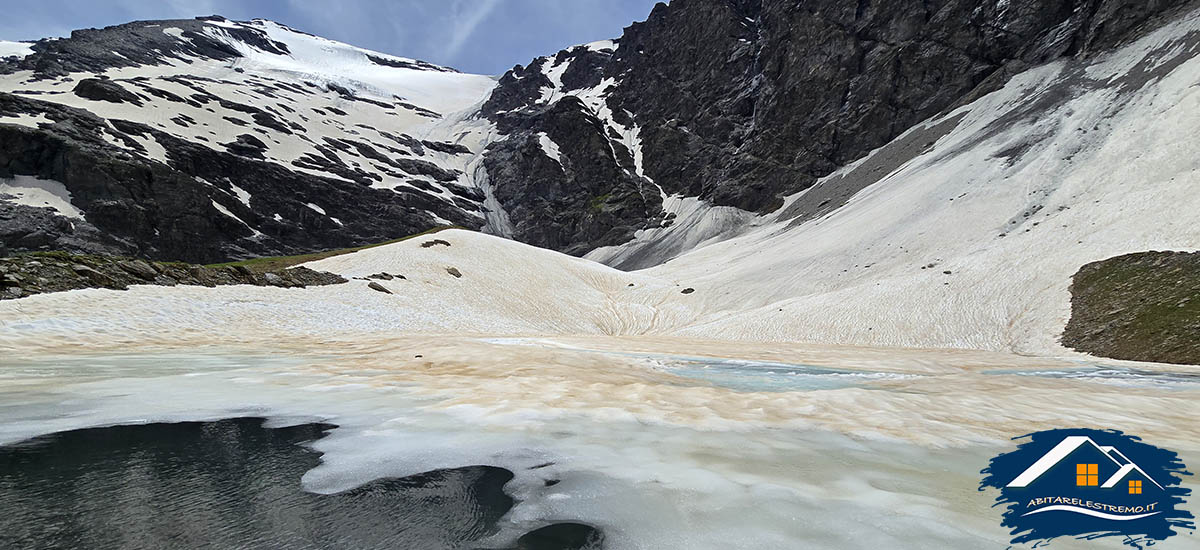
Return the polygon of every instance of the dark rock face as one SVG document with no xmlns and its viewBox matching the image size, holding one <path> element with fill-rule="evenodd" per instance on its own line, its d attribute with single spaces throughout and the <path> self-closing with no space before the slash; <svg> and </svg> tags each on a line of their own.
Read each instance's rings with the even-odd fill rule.
<svg viewBox="0 0 1200 550">
<path fill-rule="evenodd" d="M 615 245 L 628 241 L 636 230 L 661 221 L 661 197 L 649 182 L 630 173 L 629 165 L 632 161 L 627 150 L 614 148 L 603 125 L 578 98 L 568 96 L 541 111 L 498 116 L 501 128 L 509 133 L 509 138 L 490 145 L 484 160 L 495 197 L 505 209 L 513 225 L 513 237 L 520 241 L 573 254 L 581 255 L 598 246 Z M 558 148 L 558 158 L 552 158 L 541 143 L 546 138 Z"/>
<path fill-rule="evenodd" d="M 0 259 L 0 299 L 13 299 L 37 294 L 89 288 L 101 288 L 125 290 L 132 285 L 154 285 L 167 286 L 184 285 L 207 286 L 246 284 L 287 288 L 303 288 L 310 285 L 344 284 L 347 280 L 333 273 L 315 271 L 305 267 L 299 267 L 259 273 L 243 266 L 208 267 L 188 264 L 154 262 L 110 256 L 72 254 L 61 252 L 47 253 L 22 254 Z"/>
<path fill-rule="evenodd" d="M 266 144 L 256 137 L 250 134 L 240 134 L 234 142 L 225 144 L 226 149 L 232 154 L 248 158 L 261 160 L 265 158 L 263 153 L 267 148 Z"/>
<path fill-rule="evenodd" d="M 643 130 L 647 174 L 668 191 L 704 197 L 717 203 L 757 211 L 770 211 L 780 204 L 778 196 L 807 188 L 818 178 L 884 144 L 918 122 L 936 114 L 971 94 L 996 88 L 1011 72 L 1064 55 L 1083 55 L 1112 46 L 1155 13 L 1186 3 L 1182 0 L 1047 0 L 887 2 L 869 1 L 676 0 L 669 6 L 659 4 L 645 22 L 628 27 L 605 74 L 623 76 L 609 101 L 614 111 L 629 110 Z"/>
<path fill-rule="evenodd" d="M 487 167 L 499 201 L 510 214 L 516 239 L 575 253 L 628 239 L 634 229 L 660 225 L 661 206 L 650 180 L 668 194 L 677 193 L 755 212 L 769 212 L 782 205 L 782 196 L 808 188 L 821 177 L 887 143 L 917 123 L 1001 86 L 1015 72 L 1064 56 L 1085 56 L 1110 48 L 1190 2 L 1186 0 L 937 0 L 923 2 L 738 0 L 679 0 L 656 6 L 646 21 L 628 26 L 614 51 L 594 51 L 581 46 L 506 72 L 483 111 L 509 138 L 489 150 Z M 558 123 L 574 111 L 593 117 L 603 108 L 617 125 L 639 127 L 645 178 L 633 175 L 631 152 L 616 139 L 586 143 L 584 124 L 565 132 Z M 602 156 L 608 150 L 621 176 L 566 170 L 561 172 L 530 143 L 533 131 L 555 132 L 554 140 L 572 141 L 572 154 Z M 816 202 L 796 204 L 794 216 L 811 216 L 840 206 L 841 200 L 875 181 L 856 174 L 830 186 Z M 582 197 L 607 196 L 618 212 L 600 224 L 590 219 Z M 571 90 L 594 87 L 611 81 L 602 91 L 602 106 L 571 104 Z M 924 138 L 952 130 L 952 126 L 925 131 Z M 592 132 L 614 139 L 610 130 Z M 566 240 L 555 236 L 574 230 Z M 550 69 L 568 61 L 567 69 Z"/>
<path fill-rule="evenodd" d="M 1200 365 L 1200 253 L 1170 252 L 1144 252 L 1115 257 L 1083 266 L 1074 277 L 1071 287 L 1071 316 L 1062 338 L 1062 345 L 1092 354 L 1117 359 Z"/>
</svg>

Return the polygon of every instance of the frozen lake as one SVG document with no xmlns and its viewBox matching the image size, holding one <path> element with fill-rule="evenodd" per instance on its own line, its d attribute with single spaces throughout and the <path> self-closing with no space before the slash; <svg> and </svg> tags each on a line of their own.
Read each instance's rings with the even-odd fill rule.
<svg viewBox="0 0 1200 550">
<path fill-rule="evenodd" d="M 502 340 L 415 338 L 256 354 L 209 348 L 194 351 L 51 355 L 0 360 L 0 488 L 4 535 L 17 541 L 43 540 L 52 531 L 103 547 L 118 539 L 127 547 L 184 547 L 213 522 L 229 527 L 213 540 L 228 542 L 258 535 L 257 548 L 288 546 L 428 548 L 516 548 L 521 536 L 547 526 L 571 522 L 601 529 L 605 548 L 1006 548 L 1008 539 L 989 493 L 978 491 L 980 469 L 1014 437 L 1044 427 L 1082 424 L 1123 429 L 1179 451 L 1185 463 L 1197 462 L 1196 386 L 1190 372 L 1129 371 L 1119 377 L 1073 375 L 1106 367 L 987 354 L 842 349 L 751 351 L 736 348 L 725 358 L 704 346 L 684 350 L 659 342 Z M 1055 541 L 1054 548 L 1121 547 L 1119 541 Z M 71 511 L 84 522 L 62 523 L 45 506 Z M 174 506 L 150 506 L 157 491 L 176 496 Z M 95 529 L 95 525 L 125 525 L 116 532 Z M 438 478 L 431 486 L 404 481 Z M 1153 383 L 1129 384 L 1139 374 Z"/>
</svg>

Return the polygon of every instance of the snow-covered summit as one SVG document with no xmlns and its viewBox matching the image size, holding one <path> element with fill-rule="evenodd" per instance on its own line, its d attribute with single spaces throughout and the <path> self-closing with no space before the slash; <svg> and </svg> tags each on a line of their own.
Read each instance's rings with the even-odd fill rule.
<svg viewBox="0 0 1200 550">
<path fill-rule="evenodd" d="M 209 20 L 204 33 L 225 42 L 242 54 L 233 67 L 253 72 L 335 85 L 364 96 L 387 99 L 398 97 L 441 114 L 468 108 L 481 100 L 482 95 L 495 83 L 487 76 L 462 74 L 453 69 L 421 61 L 360 48 L 293 29 L 280 23 L 262 19 L 246 22 Z M 237 29 L 247 29 L 259 32 L 274 44 L 282 45 L 284 52 L 265 50 L 231 32 Z M 188 39 L 180 35 L 179 40 Z"/>
</svg>

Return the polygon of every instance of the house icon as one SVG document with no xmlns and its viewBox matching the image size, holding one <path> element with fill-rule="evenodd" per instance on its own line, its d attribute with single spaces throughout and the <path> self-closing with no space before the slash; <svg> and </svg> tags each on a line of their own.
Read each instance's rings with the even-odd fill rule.
<svg viewBox="0 0 1200 550">
<path fill-rule="evenodd" d="M 1160 490 L 1164 488 L 1147 474 L 1144 470 L 1114 447 L 1110 446 L 1100 446 L 1088 436 L 1068 436 L 1009 483 L 1007 488 L 1024 488 L 1036 483 L 1039 488 L 1054 488 L 1076 490 L 1116 490 L 1129 495 L 1142 495 L 1144 491 L 1156 487 Z"/>
</svg>

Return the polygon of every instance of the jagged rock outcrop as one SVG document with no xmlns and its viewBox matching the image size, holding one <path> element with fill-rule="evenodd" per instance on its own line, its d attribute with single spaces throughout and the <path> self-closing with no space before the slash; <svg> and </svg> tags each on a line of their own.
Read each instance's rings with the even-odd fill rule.
<svg viewBox="0 0 1200 550">
<path fill-rule="evenodd" d="M 631 174 L 623 167 L 605 134 L 606 128 L 577 98 L 568 97 L 534 116 L 520 115 L 501 118 L 501 128 L 512 134 L 510 138 L 493 144 L 485 156 L 485 164 L 497 198 L 513 223 L 513 238 L 535 245 L 580 255 L 595 247 L 623 243 L 661 211 L 661 197 L 647 182 Z"/>
<path fill-rule="evenodd" d="M 99 29 L 82 29 L 73 31 L 68 39 L 37 41 L 32 47 L 36 54 L 13 62 L 3 71 L 32 70 L 38 78 L 50 78 L 64 76 L 78 72 L 98 72 L 111 68 L 132 67 L 157 64 L 169 59 L 176 59 L 187 63 L 196 58 L 226 60 L 242 57 L 241 52 L 226 41 L 206 32 L 209 21 L 221 23 L 226 21 L 222 16 L 197 18 L 193 20 L 143 21 Z M 266 52 L 281 54 L 289 53 L 287 45 L 272 39 L 264 33 L 253 29 L 231 25 L 222 27 L 224 32 L 233 39 Z M 179 30 L 177 35 L 162 32 L 164 22 Z"/>
<path fill-rule="evenodd" d="M 611 59 L 612 49 L 579 46 L 507 72 L 482 108 L 505 138 L 491 144 L 483 156 L 493 194 L 512 222 L 511 237 L 521 241 L 579 256 L 596 247 L 621 244 L 629 240 L 637 230 L 660 224 L 663 218 L 661 193 L 647 180 L 636 174 L 633 155 L 627 146 L 610 133 L 611 125 L 597 114 L 594 106 L 573 93 L 600 91 L 604 68 Z M 546 73 L 554 74 L 553 82 Z"/>
<path fill-rule="evenodd" d="M 915 124 L 965 99 L 998 87 L 1014 72 L 1062 56 L 1085 55 L 1110 47 L 1155 13 L 1186 2 L 1182 0 L 1027 0 L 894 2 L 817 0 L 808 2 L 684 0 L 657 6 L 646 21 L 628 27 L 605 74 L 623 75 L 609 100 L 614 111 L 629 110 L 643 130 L 645 172 L 668 191 L 708 198 L 715 203 L 763 212 L 781 205 L 781 195 L 805 189 L 819 178 L 885 144 Z"/>
</svg>

